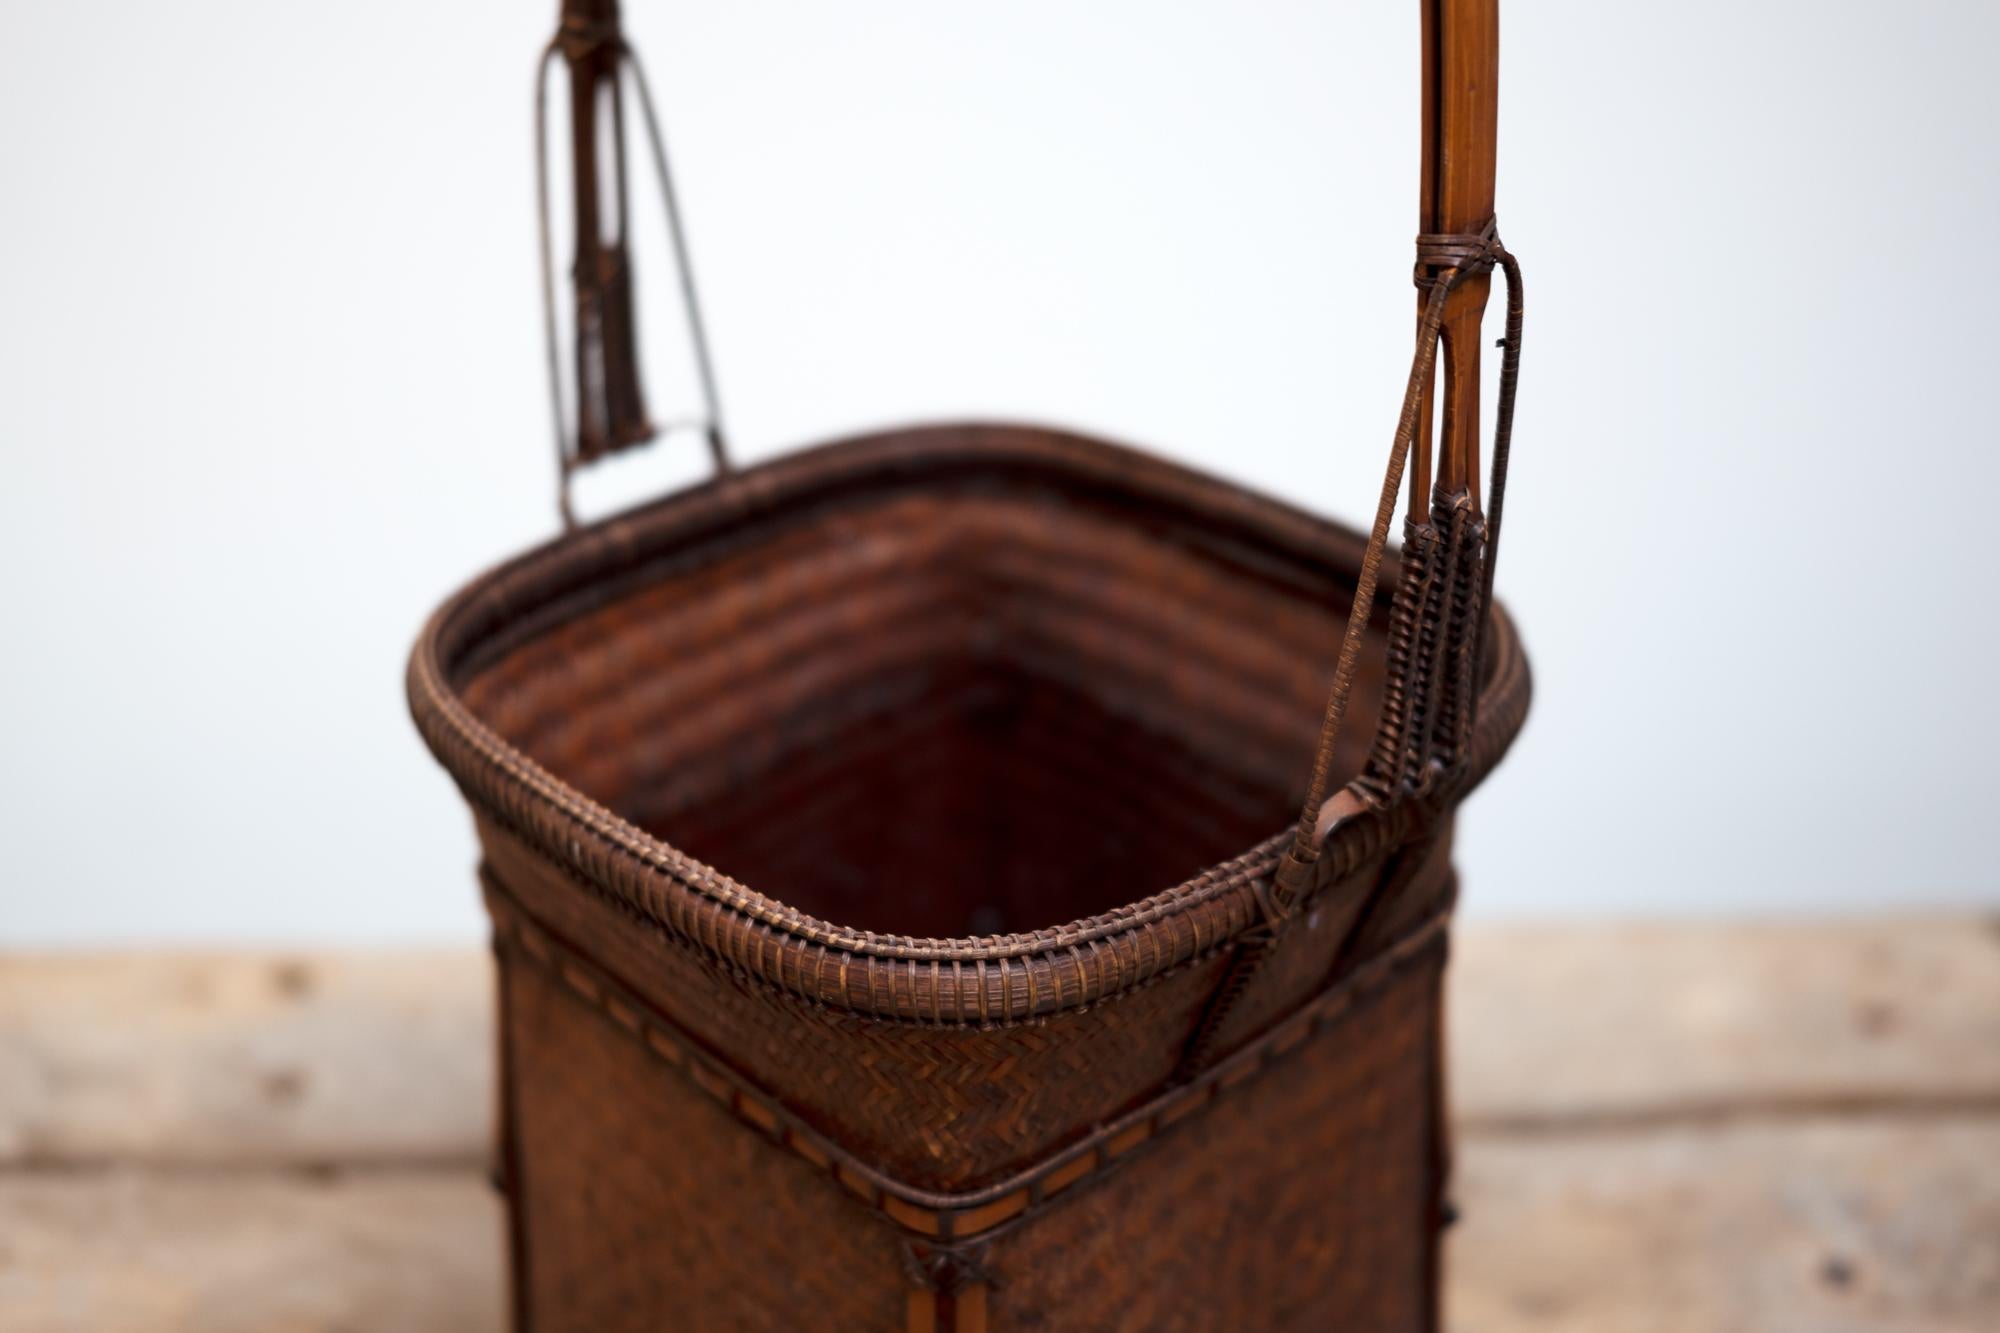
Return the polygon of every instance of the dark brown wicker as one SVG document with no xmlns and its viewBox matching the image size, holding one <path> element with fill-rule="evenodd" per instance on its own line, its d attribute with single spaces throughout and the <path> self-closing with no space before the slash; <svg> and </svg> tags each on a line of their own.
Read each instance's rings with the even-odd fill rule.
<svg viewBox="0 0 2000 1333">
<path fill-rule="evenodd" d="M 1481 511 L 1476 428 L 1477 319 L 1491 265 L 1512 266 L 1490 226 L 1492 0 L 1427 4 L 1427 143 L 1485 143 L 1486 198 L 1428 170 L 1419 349 L 1375 531 L 1368 537 L 1129 449 L 1044 429 L 959 424 L 868 436 L 806 450 L 571 533 L 478 579 L 437 612 L 412 655 L 408 687 L 417 725 L 474 810 L 501 969 L 500 1179 L 508 1194 L 518 1328 L 1433 1328 L 1446 1159 L 1439 1032 L 1453 806 L 1512 742 L 1528 706 L 1528 668 L 1489 590 L 1501 492 Z M 1451 359 L 1435 487 L 1430 476 L 1430 362 L 1441 341 Z M 1496 463 L 1503 464 L 1519 344 L 1519 286 L 1512 282 Z M 1382 551 L 1407 455 L 1415 496 L 1401 560 Z M 651 432 L 600 402 L 591 451 Z M 1444 96 L 1485 70 L 1469 111 Z"/>
</svg>

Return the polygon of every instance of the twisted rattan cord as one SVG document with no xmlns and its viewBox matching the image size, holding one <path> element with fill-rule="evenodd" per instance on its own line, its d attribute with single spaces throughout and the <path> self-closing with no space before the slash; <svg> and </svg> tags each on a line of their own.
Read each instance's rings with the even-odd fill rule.
<svg viewBox="0 0 2000 1333">
<path fill-rule="evenodd" d="M 1486 560 L 1483 574 L 1481 600 L 1482 615 L 1492 605 L 1494 578 L 1503 518 L 1514 415 L 1519 379 L 1525 298 L 1521 270 L 1517 258 L 1494 237 L 1493 250 L 1503 272 L 1507 296 L 1505 331 L 1500 344 L 1503 354 L 1497 402 L 1487 525 Z M 1473 679 L 1481 681 L 1491 637 L 1490 621 L 1483 621 Z"/>
<path fill-rule="evenodd" d="M 1442 661 L 1448 634 L 1446 603 L 1458 584 L 1463 552 L 1453 540 L 1448 524 L 1440 524 L 1436 507 L 1419 529 L 1431 547 L 1430 579 L 1413 601 L 1415 638 L 1414 650 L 1403 689 L 1408 696 L 1406 725 L 1397 757 L 1397 768 L 1411 781 L 1427 766 L 1429 745 L 1439 712 L 1438 685 L 1444 673 Z"/>
<path fill-rule="evenodd" d="M 1366 624 L 1372 612 L 1380 570 L 1425 389 L 1430 381 L 1440 335 L 1445 298 L 1466 269 L 1451 268 L 1429 290 L 1394 441 L 1361 566 L 1323 721 L 1305 801 L 1288 851 L 1271 888 L 1277 914 L 1286 914 L 1310 882 L 1311 866 L 1318 858 L 1317 820 L 1328 795 L 1332 760 L 1343 725 Z"/>
<path fill-rule="evenodd" d="M 1340 650 L 1306 798 L 1288 851 L 1273 880 L 1268 909 L 1281 920 L 1311 884 L 1313 863 L 1320 857 L 1316 825 L 1328 795 L 1331 767 L 1344 721 L 1363 634 L 1370 614 L 1389 530 L 1420 411 L 1433 374 L 1446 298 L 1461 280 L 1498 263 L 1503 267 L 1508 291 L 1508 311 L 1494 443 L 1491 517 L 1482 587 L 1482 608 L 1490 603 L 1518 383 L 1523 304 L 1518 262 L 1499 240 L 1496 224 L 1491 218 L 1479 235 L 1419 235 L 1416 280 L 1427 297 L 1400 418 Z M 1488 631 L 1482 629 L 1479 665 L 1483 665 Z"/>
<path fill-rule="evenodd" d="M 562 385 L 561 346 L 556 307 L 554 246 L 549 184 L 547 140 L 547 100 L 550 65 L 562 54 L 559 38 L 549 41 L 536 64 L 534 133 L 539 273 L 541 285 L 546 368 L 558 467 L 557 486 L 559 515 L 565 531 L 574 528 L 575 518 L 569 495 L 572 448 L 570 444 Z"/>
<path fill-rule="evenodd" d="M 1481 626 L 1476 623 L 1480 596 L 1479 586 L 1464 577 L 1455 579 L 1444 632 L 1446 647 L 1432 746 L 1449 777 L 1457 773 L 1469 748 Z M 1489 529 L 1468 492 L 1460 491 L 1450 500 L 1451 537 L 1466 564 L 1481 562 Z M 1480 565 L 1480 584 L 1484 581 L 1486 566 Z"/>
<path fill-rule="evenodd" d="M 1419 627 L 1417 610 L 1435 576 L 1436 547 L 1435 532 L 1428 524 L 1407 520 L 1396 599 L 1389 624 L 1385 658 L 1386 685 L 1372 755 L 1363 775 L 1375 800 L 1385 798 L 1395 786 L 1390 779 L 1401 767 L 1412 722 L 1412 712 L 1419 701 L 1410 687 L 1416 662 Z"/>
<path fill-rule="evenodd" d="M 721 475 L 733 470 L 706 323 L 701 307 L 676 190 L 666 152 L 665 141 L 643 63 L 632 45 L 621 40 L 618 48 L 622 64 L 630 69 L 645 123 L 655 172 L 669 222 L 668 228 L 696 372 L 704 406 L 704 435 L 716 474 Z"/>
</svg>

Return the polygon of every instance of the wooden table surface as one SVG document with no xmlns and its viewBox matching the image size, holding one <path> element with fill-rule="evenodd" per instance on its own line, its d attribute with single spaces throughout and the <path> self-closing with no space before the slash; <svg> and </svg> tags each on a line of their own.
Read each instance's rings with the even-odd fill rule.
<svg viewBox="0 0 2000 1333">
<path fill-rule="evenodd" d="M 1988 920 L 1898 919 L 1834 923 L 1464 927 L 1453 969 L 1453 1076 L 1461 1149 L 1448 1282 L 1452 1333 L 1993 1333 L 2000 1328 L 2000 928 Z M 502 1326 L 500 1210 L 482 1175 L 490 1104 L 490 973 L 482 953 L 0 955 L 0 1327 L 9 1330 L 494 1330 Z"/>
</svg>

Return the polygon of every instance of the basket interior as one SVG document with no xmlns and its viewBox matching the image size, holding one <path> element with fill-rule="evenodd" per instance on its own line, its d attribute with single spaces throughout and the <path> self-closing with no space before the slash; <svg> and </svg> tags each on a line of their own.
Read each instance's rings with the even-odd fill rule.
<svg viewBox="0 0 2000 1333">
<path fill-rule="evenodd" d="M 473 657 L 457 683 L 471 711 L 548 770 L 613 811 L 754 890 L 844 927 L 936 937 L 1034 930 L 1095 914 L 1174 886 L 1288 828 L 1299 801 L 1354 576 L 1185 505 L 1163 504 L 1058 472 L 990 464 L 787 498 L 699 535 L 678 534 L 623 572 Z M 1344 776 L 1360 769 L 1381 695 L 1380 643 L 1365 652 L 1340 765 Z"/>
</svg>

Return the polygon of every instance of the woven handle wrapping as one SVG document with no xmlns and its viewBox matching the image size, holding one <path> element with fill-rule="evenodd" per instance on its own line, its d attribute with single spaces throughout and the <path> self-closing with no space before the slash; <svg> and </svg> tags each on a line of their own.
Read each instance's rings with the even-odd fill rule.
<svg viewBox="0 0 2000 1333">
<path fill-rule="evenodd" d="M 1315 865 L 1332 822 L 1399 798 L 1449 793 L 1462 776 L 1475 703 L 1501 511 L 1520 345 L 1521 295 L 1518 267 L 1499 241 L 1493 218 L 1497 118 L 1498 0 L 1419 0 L 1422 20 L 1422 167 L 1415 279 L 1420 291 L 1417 345 L 1293 843 L 1264 897 L 1271 941 L 1316 884 Z M 558 32 L 545 50 L 537 86 L 537 154 L 548 350 L 564 521 L 573 523 L 568 496 L 572 472 L 603 456 L 655 437 L 640 385 L 626 219 L 624 86 L 635 90 L 662 193 L 706 412 L 699 421 L 720 472 L 729 464 L 712 367 L 663 142 L 644 74 L 620 29 L 618 0 L 561 0 Z M 1402 564 L 1391 620 L 1388 684 L 1374 752 L 1365 773 L 1330 802 L 1333 762 L 1405 472 L 1410 482 Z M 574 245 L 570 358 L 573 395 L 565 395 L 551 236 L 546 114 L 548 75 L 559 59 L 569 75 Z M 1495 265 L 1508 277 L 1509 304 L 1487 513 L 1482 509 L 1480 467 L 1480 331 Z"/>
<path fill-rule="evenodd" d="M 1336 669 L 1306 797 L 1291 848 L 1268 895 L 1266 910 L 1275 926 L 1314 888 L 1313 868 L 1330 822 L 1355 808 L 1383 803 L 1396 795 L 1447 786 L 1462 770 L 1471 721 L 1502 499 L 1520 342 L 1519 269 L 1499 241 L 1493 214 L 1497 133 L 1498 0 L 1421 0 L 1423 68 L 1420 228 L 1414 277 L 1419 290 L 1418 339 L 1384 482 Z M 1403 573 L 1392 618 L 1389 680 L 1375 758 L 1343 810 L 1328 807 L 1330 773 L 1406 463 L 1411 478 Z M 1508 273 L 1510 300 L 1494 458 L 1492 521 L 1480 509 L 1480 332 L 1495 264 Z M 1433 483 L 1434 378 L 1439 355 L 1444 359 L 1442 434 Z"/>
</svg>

